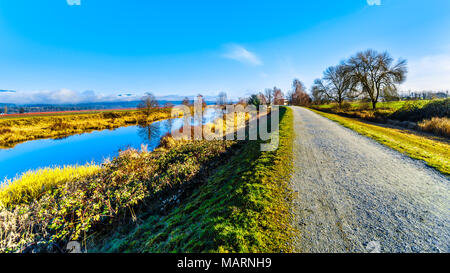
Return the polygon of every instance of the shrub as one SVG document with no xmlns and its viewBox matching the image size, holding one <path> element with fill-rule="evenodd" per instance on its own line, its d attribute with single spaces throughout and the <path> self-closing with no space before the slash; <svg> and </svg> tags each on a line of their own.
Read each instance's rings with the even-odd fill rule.
<svg viewBox="0 0 450 273">
<path fill-rule="evenodd" d="M 50 126 L 50 129 L 53 131 L 65 130 L 71 127 L 68 123 L 64 122 L 60 119 L 59 119 Z"/>
<path fill-rule="evenodd" d="M 372 108 L 370 104 L 366 102 L 361 102 L 358 107 L 358 110 L 371 110 Z"/>
<path fill-rule="evenodd" d="M 345 111 L 350 110 L 352 106 L 349 102 L 343 102 L 341 106 L 341 109 Z"/>
<path fill-rule="evenodd" d="M 406 121 L 412 121 L 417 122 L 426 119 L 431 119 L 434 117 L 450 117 L 450 99 L 443 100 L 438 100 L 432 101 L 424 105 L 424 103 L 420 101 L 410 101 L 406 102 L 403 106 L 391 115 L 390 119 L 396 119 Z"/>
<path fill-rule="evenodd" d="M 122 116 L 119 113 L 115 112 L 104 112 L 106 113 L 102 113 L 102 117 L 106 119 L 114 119 L 119 118 Z"/>
<path fill-rule="evenodd" d="M 0 135 L 3 134 L 10 133 L 13 131 L 11 129 L 7 128 L 0 128 Z"/>
<path fill-rule="evenodd" d="M 429 120 L 425 120 L 419 123 L 418 125 L 421 130 L 429 132 L 432 132 L 436 134 L 448 137 L 450 137 L 450 119 L 446 117 L 442 118 L 435 117 Z"/>
</svg>

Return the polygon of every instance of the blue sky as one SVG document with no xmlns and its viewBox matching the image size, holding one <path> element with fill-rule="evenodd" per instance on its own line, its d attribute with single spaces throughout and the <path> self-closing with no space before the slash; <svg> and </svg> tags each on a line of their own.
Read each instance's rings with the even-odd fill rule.
<svg viewBox="0 0 450 273">
<path fill-rule="evenodd" d="M 139 96 L 148 90 L 159 96 L 170 95 L 194 95 L 198 93 L 214 96 L 222 90 L 235 98 L 270 87 L 277 86 L 288 92 L 293 78 L 299 78 L 309 87 L 315 78 L 321 77 L 324 70 L 359 51 L 371 48 L 381 51 L 388 50 L 394 58 L 406 58 L 409 63 L 408 81 L 402 86 L 403 90 L 450 89 L 450 0 L 317 0 L 313 1 L 217 0 L 166 1 L 118 0 L 0 0 L 0 90 L 13 90 L 17 92 L 0 92 L 0 102 L 17 100 L 25 102 L 78 102 L 86 100 L 108 100 L 116 98 L 117 94 L 130 93 Z"/>
</svg>

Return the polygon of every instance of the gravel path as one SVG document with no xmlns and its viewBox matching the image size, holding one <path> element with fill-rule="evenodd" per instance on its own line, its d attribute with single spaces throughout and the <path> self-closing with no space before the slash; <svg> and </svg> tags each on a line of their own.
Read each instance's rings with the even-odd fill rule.
<svg viewBox="0 0 450 273">
<path fill-rule="evenodd" d="M 433 169 L 426 166 L 423 162 L 412 159 L 339 125 L 304 108 L 293 107 L 296 136 L 294 151 L 294 173 L 291 186 L 298 192 L 295 209 L 299 231 L 296 244 L 298 252 L 364 252 L 380 250 L 382 252 L 450 252 L 450 180 Z"/>
</svg>

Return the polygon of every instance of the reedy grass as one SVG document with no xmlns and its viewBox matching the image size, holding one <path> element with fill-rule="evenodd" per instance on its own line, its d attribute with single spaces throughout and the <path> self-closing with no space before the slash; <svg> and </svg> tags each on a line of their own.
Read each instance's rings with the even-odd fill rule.
<svg viewBox="0 0 450 273">
<path fill-rule="evenodd" d="M 39 198 L 43 194 L 47 191 L 51 190 L 60 185 L 70 181 L 82 179 L 87 176 L 92 175 L 99 171 L 100 166 L 92 164 L 81 166 L 69 166 L 49 168 L 40 169 L 36 171 L 29 171 L 23 174 L 22 176 L 12 180 L 8 180 L 0 185 L 0 207 L 10 207 L 15 205 L 28 203 Z"/>
<path fill-rule="evenodd" d="M 424 131 L 428 132 L 432 132 L 438 135 L 447 136 L 445 137 L 450 137 L 450 118 L 445 117 L 441 118 L 435 117 L 434 118 L 420 122 L 418 125 L 421 130 Z"/>
</svg>

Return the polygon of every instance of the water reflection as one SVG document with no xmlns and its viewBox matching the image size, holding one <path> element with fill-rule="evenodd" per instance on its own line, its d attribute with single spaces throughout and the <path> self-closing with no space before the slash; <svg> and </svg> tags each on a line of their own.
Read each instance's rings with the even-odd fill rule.
<svg viewBox="0 0 450 273">
<path fill-rule="evenodd" d="M 138 133 L 138 134 L 141 138 L 143 144 L 149 144 L 156 138 L 158 138 L 158 140 L 161 133 L 160 126 L 159 126 L 155 124 L 148 124 L 150 125 L 139 126 Z"/>
</svg>

